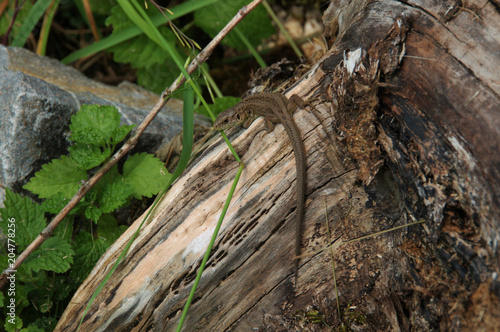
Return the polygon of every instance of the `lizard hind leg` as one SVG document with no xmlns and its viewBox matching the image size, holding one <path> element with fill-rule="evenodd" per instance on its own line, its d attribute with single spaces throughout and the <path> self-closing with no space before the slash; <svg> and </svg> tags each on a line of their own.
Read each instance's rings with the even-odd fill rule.
<svg viewBox="0 0 500 332">
<path fill-rule="evenodd" d="M 267 118 L 265 118 L 265 124 L 267 132 L 272 132 L 274 128 L 274 125 L 272 121 Z"/>
<path fill-rule="evenodd" d="M 288 98 L 287 110 L 292 114 L 296 111 L 298 107 L 305 109 L 306 103 L 304 100 L 297 95 L 295 94 L 294 94 Z"/>
</svg>

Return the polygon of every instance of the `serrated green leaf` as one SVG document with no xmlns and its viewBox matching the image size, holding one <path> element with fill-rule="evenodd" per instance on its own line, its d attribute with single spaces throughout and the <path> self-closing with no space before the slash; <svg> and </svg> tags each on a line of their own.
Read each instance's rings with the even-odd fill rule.
<svg viewBox="0 0 500 332">
<path fill-rule="evenodd" d="M 112 152 L 110 148 L 106 148 L 102 149 L 98 146 L 90 144 L 77 142 L 75 144 L 69 147 L 70 156 L 78 165 L 81 169 L 89 170 L 102 164 L 105 160 L 109 158 Z"/>
<path fill-rule="evenodd" d="M 23 188 L 29 190 L 33 193 L 37 194 L 40 198 L 47 198 L 58 193 L 60 193 L 69 198 L 73 196 L 78 190 L 80 186 L 80 181 L 87 179 L 87 174 L 85 170 L 80 169 L 74 161 L 66 156 L 61 156 L 61 158 L 52 160 L 51 162 L 42 166 L 42 170 L 38 171 L 35 175 Z"/>
<path fill-rule="evenodd" d="M 90 220 L 94 221 L 94 223 L 97 223 L 103 212 L 101 209 L 93 205 L 88 205 L 84 212 L 85 217 L 89 219 Z"/>
<path fill-rule="evenodd" d="M 54 214 L 58 214 L 66 205 L 69 201 L 71 199 L 65 196 L 65 195 L 61 193 L 57 193 L 57 194 L 51 196 L 46 199 L 41 205 L 44 211 L 47 212 Z M 74 212 L 74 208 L 70 213 L 70 214 Z"/>
<path fill-rule="evenodd" d="M 1 221 L 0 222 L 0 227 L 5 235 L 9 238 L 12 243 L 19 247 L 24 247 L 31 243 L 40 233 L 46 226 L 46 221 L 43 208 L 27 197 L 23 197 L 13 192 L 8 188 L 6 188 L 6 198 L 4 202 L 5 208 L 0 208 Z"/>
<path fill-rule="evenodd" d="M 114 0 L 90 0 L 89 2 L 92 9 L 92 12 L 95 13 L 102 15 L 108 16 L 111 12 L 112 8 L 116 6 L 116 1 Z"/>
<path fill-rule="evenodd" d="M 242 98 L 234 97 L 216 97 L 215 100 L 214 104 L 208 104 L 209 108 L 214 115 L 215 116 L 216 116 L 223 111 L 233 106 L 238 103 L 241 99 Z M 209 117 L 209 115 L 204 106 L 200 106 L 194 111 L 200 114 L 202 114 L 208 117 Z"/>
<path fill-rule="evenodd" d="M 136 125 L 123 125 L 118 128 L 112 133 L 111 138 L 112 143 L 116 145 L 118 143 L 124 140 L 125 138 Z"/>
<path fill-rule="evenodd" d="M 46 315 L 38 318 L 37 319 L 34 324 L 35 325 L 31 325 L 24 331 L 24 329 L 20 331 L 23 332 L 37 332 L 54 331 L 58 321 L 55 317 L 50 316 Z M 57 296 L 61 293 L 60 288 L 55 292 L 56 297 Z M 66 279 L 68 279 L 67 276 Z"/>
<path fill-rule="evenodd" d="M 68 217 L 67 215 L 55 229 L 53 233 L 53 237 L 58 237 L 64 240 L 69 243 L 70 243 L 72 238 L 73 232 L 73 217 Z"/>
<path fill-rule="evenodd" d="M 107 249 L 109 246 L 105 240 L 101 237 L 93 238 L 89 232 L 81 231 L 76 238 L 73 244 L 73 247 L 75 251 L 74 263 L 70 275 L 73 279 L 81 281 L 88 275 L 98 260 Z"/>
<path fill-rule="evenodd" d="M 170 86 L 179 75 L 179 71 L 174 62 L 170 60 L 167 60 L 162 63 L 158 64 L 151 64 L 144 67 L 138 68 L 136 72 L 137 78 L 137 83 L 147 89 L 156 93 L 160 94 L 165 88 L 165 87 Z"/>
<path fill-rule="evenodd" d="M 71 117 L 70 129 L 72 133 L 70 137 L 70 140 L 83 143 L 91 144 L 103 147 L 110 143 L 110 139 L 113 133 L 120 125 L 120 115 L 116 107 L 105 105 L 82 105 L 81 109 L 76 114 Z"/>
<path fill-rule="evenodd" d="M 134 194 L 134 188 L 125 182 L 120 181 L 116 181 L 109 184 L 104 187 L 102 192 L 99 195 L 98 204 L 103 213 L 107 213 L 111 212 L 120 207 L 124 206 L 129 198 Z"/>
<path fill-rule="evenodd" d="M 128 28 L 135 25 L 129 18 L 127 14 L 123 11 L 122 7 L 117 4 L 111 9 L 111 13 L 106 20 L 106 26 L 113 26 L 113 30 L 118 32 Z M 148 8 L 144 8 L 144 10 L 150 17 L 158 14 L 157 8 L 153 6 L 148 6 Z M 136 1 L 138 0 L 131 0 Z"/>
<path fill-rule="evenodd" d="M 73 257 L 75 253 L 69 243 L 60 238 L 52 237 L 47 240 L 25 260 L 24 265 L 37 273 L 40 270 L 53 271 L 57 273 L 63 273 L 68 270 L 73 262 Z"/>
<path fill-rule="evenodd" d="M 142 34 L 107 49 L 113 53 L 113 58 L 116 62 L 129 63 L 133 68 L 137 70 L 138 84 L 151 91 L 160 93 L 176 79 L 179 74 L 179 70 L 167 52 L 166 52 L 155 42 L 146 35 Z M 113 25 L 113 34 L 119 34 L 125 29 L 135 26 L 120 6 L 116 6 L 106 21 L 106 25 Z M 181 58 L 181 62 L 187 60 L 181 49 L 176 44 L 176 38 L 174 34 L 168 26 L 161 26 L 157 29 L 163 37 L 172 45 L 176 45 L 176 52 Z M 156 8 L 150 8 L 147 12 L 153 15 L 157 14 Z"/>
<path fill-rule="evenodd" d="M 248 0 L 222 0 L 218 2 L 200 9 L 195 12 L 195 16 L 194 23 L 206 32 L 213 38 L 235 15 L 242 7 L 248 4 Z M 243 32 L 253 46 L 258 46 L 262 40 L 271 36 L 276 32 L 263 6 L 258 6 L 241 21 L 238 25 L 239 29 Z M 231 31 L 222 41 L 221 43 L 240 50 L 248 49 L 235 32 Z"/>
<path fill-rule="evenodd" d="M 104 240 L 106 244 L 111 245 L 115 242 L 122 233 L 128 228 L 124 225 L 118 226 L 116 219 L 112 215 L 108 214 L 104 214 L 101 218 L 99 222 L 98 229 L 98 236 Z"/>
<path fill-rule="evenodd" d="M 161 189 L 165 187 L 171 176 L 163 165 L 163 163 L 157 158 L 150 154 L 144 153 L 132 155 L 125 163 L 123 169 L 124 182 L 130 185 L 134 189 L 133 193 L 134 197 L 139 198 L 143 196 L 148 197 L 158 193 Z"/>
<path fill-rule="evenodd" d="M 14 318 L 8 317 L 6 320 L 4 325 L 5 331 L 10 332 L 14 332 L 18 331 L 22 328 L 23 324 L 23 322 L 21 318 L 17 315 L 16 314 Z"/>
<path fill-rule="evenodd" d="M 169 55 L 165 52 L 153 41 L 145 35 L 142 34 L 125 42 L 110 48 L 107 50 L 113 52 L 113 57 L 116 62 L 129 63 L 135 68 L 138 68 L 153 64 L 158 64 L 162 63 L 168 59 Z M 111 36 L 125 29 L 135 25 L 128 17 L 120 6 L 117 5 L 112 11 L 112 13 L 106 21 L 106 25 L 113 25 L 113 32 Z M 176 39 L 174 35 L 168 27 L 158 27 L 160 33 L 167 39 L 172 41 Z"/>
</svg>

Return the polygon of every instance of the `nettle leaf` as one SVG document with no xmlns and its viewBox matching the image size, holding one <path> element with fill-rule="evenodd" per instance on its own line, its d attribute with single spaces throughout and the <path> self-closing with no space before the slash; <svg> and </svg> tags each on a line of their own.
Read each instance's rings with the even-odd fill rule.
<svg viewBox="0 0 500 332">
<path fill-rule="evenodd" d="M 112 7 L 113 9 L 116 5 L 116 1 L 114 0 L 91 0 L 89 1 L 90 5 L 90 9 L 91 7 L 94 14 L 96 13 L 102 15 L 107 16 L 110 14 Z"/>
<path fill-rule="evenodd" d="M 199 9 L 195 12 L 194 19 L 194 23 L 213 38 L 234 16 L 242 7 L 248 4 L 248 0 L 222 0 Z M 260 44 L 262 40 L 268 38 L 276 32 L 266 11 L 263 6 L 258 6 L 250 13 L 238 24 L 238 28 L 242 31 L 252 45 L 256 46 Z M 221 43 L 240 50 L 248 49 L 235 32 L 231 31 L 222 41 Z"/>
<path fill-rule="evenodd" d="M 103 189 L 98 198 L 98 203 L 100 210 L 104 213 L 108 213 L 113 211 L 116 209 L 125 205 L 128 199 L 128 198 L 132 196 L 134 192 L 134 188 L 127 183 L 122 181 L 116 181 L 106 185 Z"/>
<path fill-rule="evenodd" d="M 66 156 L 61 156 L 61 158 L 52 160 L 50 163 L 43 165 L 41 170 L 37 172 L 30 182 L 23 186 L 23 188 L 28 190 L 42 198 L 47 198 L 55 194 L 60 193 L 68 198 L 73 196 L 78 190 L 80 186 L 80 181 L 87 179 L 87 174 L 85 170 L 79 168 L 75 162 L 70 158 Z"/>
<path fill-rule="evenodd" d="M 98 224 L 97 235 L 95 238 L 89 233 L 85 231 L 81 231 L 77 236 L 73 244 L 75 251 L 75 262 L 70 273 L 71 278 L 82 281 L 90 272 L 92 270 L 99 259 L 104 253 L 118 238 L 127 228 L 125 225 L 118 226 L 115 218 L 108 214 L 103 214 Z"/>
<path fill-rule="evenodd" d="M 111 13 L 106 20 L 106 26 L 112 25 L 114 30 L 121 31 L 131 26 L 135 26 L 134 22 L 131 21 L 127 15 L 123 10 L 122 7 L 115 2 L 115 6 L 111 9 Z M 158 9 L 154 6 L 147 6 L 147 8 L 143 7 L 143 10 L 147 13 L 149 17 L 154 17 L 152 16 L 159 14 Z M 132 0 L 137 1 L 139 0 Z"/>
<path fill-rule="evenodd" d="M 44 211 L 47 212 L 54 214 L 58 214 L 67 204 L 69 202 L 70 198 L 61 193 L 57 193 L 49 197 L 43 201 L 41 205 Z M 75 214 L 76 209 L 72 209 L 69 213 L 71 216 L 71 214 Z"/>
<path fill-rule="evenodd" d="M 73 217 L 65 217 L 61 222 L 55 229 L 52 236 L 60 238 L 70 243 L 72 238 L 73 232 Z"/>
<path fill-rule="evenodd" d="M 102 214 L 103 213 L 101 209 L 93 205 L 88 205 L 90 206 L 87 206 L 84 212 L 85 217 L 90 220 L 94 221 L 94 223 L 97 223 Z"/>
<path fill-rule="evenodd" d="M 70 267 L 73 262 L 73 257 L 75 254 L 69 243 L 62 239 L 57 237 L 51 237 L 45 241 L 42 245 L 29 256 L 24 263 L 25 266 L 36 272 L 40 270 L 53 271 L 57 273 L 63 273 L 69 270 Z"/>
<path fill-rule="evenodd" d="M 92 203 L 99 208 L 102 213 L 109 213 L 120 207 L 125 205 L 127 201 L 134 193 L 134 188 L 124 181 L 123 176 L 119 174 L 116 165 L 109 170 L 95 187 L 95 192 L 96 194 Z"/>
<path fill-rule="evenodd" d="M 110 247 L 128 227 L 124 225 L 118 226 L 116 219 L 112 215 L 108 214 L 104 214 L 99 222 L 98 231 L 98 236 L 104 240 Z"/>
<path fill-rule="evenodd" d="M 109 158 L 112 152 L 110 148 L 106 148 L 102 149 L 98 146 L 90 144 L 77 142 L 75 144 L 69 147 L 70 157 L 76 162 L 80 168 L 87 170 L 91 169 L 98 166 L 104 162 L 105 160 Z"/>
<path fill-rule="evenodd" d="M 235 97 L 216 97 L 214 103 L 215 104 L 210 104 L 208 105 L 213 114 L 216 116 L 223 111 L 230 108 L 236 104 L 241 100 L 241 98 Z M 200 114 L 202 114 L 206 116 L 209 116 L 208 112 L 206 111 L 204 106 L 200 106 L 194 111 Z"/>
<path fill-rule="evenodd" d="M 144 67 L 138 68 L 136 73 L 137 77 L 137 83 L 147 89 L 156 93 L 160 94 L 164 89 L 172 84 L 179 74 L 179 70 L 172 60 L 166 60 L 165 62 L 158 64 L 151 64 Z"/>
<path fill-rule="evenodd" d="M 179 70 L 167 52 L 163 50 L 160 46 L 144 34 L 142 34 L 108 49 L 108 51 L 112 52 L 114 61 L 124 63 L 128 63 L 135 69 L 138 80 L 138 84 L 151 91 L 160 93 L 176 79 L 179 74 Z M 112 13 L 106 21 L 106 25 L 113 25 L 113 30 L 111 36 L 131 26 L 136 26 L 127 16 L 123 11 L 121 7 L 117 5 L 112 11 Z M 180 61 L 184 62 L 186 58 L 184 52 L 178 45 L 176 36 L 168 26 L 161 26 L 156 27 L 164 38 L 177 48 L 178 56 L 183 57 Z M 151 5 L 147 11 L 150 15 L 158 15 L 158 10 Z"/>
<path fill-rule="evenodd" d="M 14 320 L 14 324 L 12 324 L 12 321 L 9 316 L 8 320 L 7 318 L 4 325 L 5 331 L 10 332 L 14 332 L 18 331 L 22 328 L 23 324 L 23 322 L 19 316 L 17 315 L 15 315 Z"/>
<path fill-rule="evenodd" d="M 113 144 L 116 144 L 124 140 L 125 138 L 136 125 L 123 125 L 118 128 L 112 133 L 111 138 Z"/>
<path fill-rule="evenodd" d="M 116 62 L 130 63 L 134 68 L 138 68 L 153 64 L 159 64 L 165 62 L 169 57 L 168 52 L 163 51 L 159 45 L 144 34 L 141 34 L 107 50 L 114 53 L 113 56 Z M 119 32 L 135 25 L 119 5 L 116 5 L 112 10 L 110 15 L 106 20 L 106 26 L 113 26 L 113 31 L 110 37 Z M 169 27 L 165 26 L 156 27 L 163 37 L 168 40 L 173 41 L 177 39 Z M 150 17 L 158 14 L 158 10 L 152 5 L 146 11 Z"/>
<path fill-rule="evenodd" d="M 150 154 L 144 153 L 132 155 L 125 163 L 123 169 L 124 182 L 130 185 L 133 189 L 133 196 L 140 199 L 142 196 L 149 197 L 161 191 L 166 185 L 171 176 L 166 169 L 161 161 L 157 158 Z"/>
<path fill-rule="evenodd" d="M 29 198 L 20 196 L 20 195 L 13 192 L 8 188 L 6 188 L 6 198 L 4 202 L 5 207 L 0 209 L 0 213 L 1 217 L 0 226 L 4 233 L 9 239 L 13 240 L 16 245 L 20 247 L 24 247 L 31 243 L 40 233 L 45 228 L 47 223 L 44 214 L 43 208 Z"/>
<path fill-rule="evenodd" d="M 73 247 L 75 251 L 74 263 L 70 273 L 70 277 L 79 281 L 83 281 L 87 276 L 95 265 L 98 260 L 107 249 L 109 245 L 106 240 L 101 237 L 93 238 L 91 234 L 85 231 L 81 231 L 77 236 L 73 244 Z"/>
<path fill-rule="evenodd" d="M 99 146 L 105 146 L 108 144 L 113 133 L 120 125 L 120 115 L 116 107 L 105 105 L 82 105 L 81 109 L 76 114 L 71 117 L 70 129 L 72 133 L 69 140 Z"/>
</svg>

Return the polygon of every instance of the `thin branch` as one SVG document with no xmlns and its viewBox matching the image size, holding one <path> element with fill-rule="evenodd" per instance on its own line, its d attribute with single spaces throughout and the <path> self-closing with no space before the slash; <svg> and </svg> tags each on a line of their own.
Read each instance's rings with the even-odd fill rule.
<svg viewBox="0 0 500 332">
<path fill-rule="evenodd" d="M 162 93 L 157 103 L 143 121 L 138 127 L 133 137 L 131 137 L 95 175 L 82 185 L 75 195 L 62 210 L 49 224 L 41 233 L 21 254 L 16 260 L 15 264 L 9 269 L 4 270 L 0 277 L 0 289 L 5 285 L 8 276 L 15 272 L 24 260 L 48 238 L 50 237 L 55 228 L 76 205 L 93 186 L 101 179 L 106 172 L 110 169 L 135 146 L 139 138 L 157 114 L 166 104 L 171 94 L 186 82 L 186 78 L 183 76 Z M 239 10 L 235 16 L 188 66 L 186 70 L 190 75 L 197 69 L 199 65 L 207 60 L 215 48 L 226 35 L 251 11 L 264 0 L 254 0 L 253 2 Z"/>
</svg>

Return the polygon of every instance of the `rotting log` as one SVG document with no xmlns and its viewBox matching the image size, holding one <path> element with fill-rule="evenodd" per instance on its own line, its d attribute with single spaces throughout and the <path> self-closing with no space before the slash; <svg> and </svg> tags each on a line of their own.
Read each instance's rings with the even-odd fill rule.
<svg viewBox="0 0 500 332">
<path fill-rule="evenodd" d="M 307 206 L 298 286 L 293 286 L 295 168 L 292 148 L 281 125 L 269 134 L 259 119 L 248 129 L 229 130 L 229 137 L 246 165 L 184 326 L 184 331 L 203 330 L 210 331 L 264 329 L 327 331 L 326 323 L 335 328 L 341 322 L 372 330 L 500 330 L 498 262 L 500 171 L 500 83 L 498 71 L 500 67 L 500 23 L 499 2 L 477 1 L 450 2 L 430 1 L 407 3 L 392 1 L 333 1 L 325 14 L 325 33 L 332 46 L 326 55 L 288 92 L 311 98 L 319 113 L 299 109 L 294 118 L 303 136 L 308 156 Z M 153 220 L 146 226 L 85 317 L 81 331 L 130 331 L 174 330 L 238 166 L 221 139 L 217 138 L 177 181 L 161 203 Z M 105 254 L 75 295 L 58 324 L 57 331 L 75 330 L 89 299 L 141 220 L 137 221 Z M 422 219 L 424 223 L 336 247 L 336 243 L 405 224 Z M 337 316 L 334 277 L 337 283 L 342 319 Z M 333 244 L 332 250 L 322 250 Z"/>
</svg>

